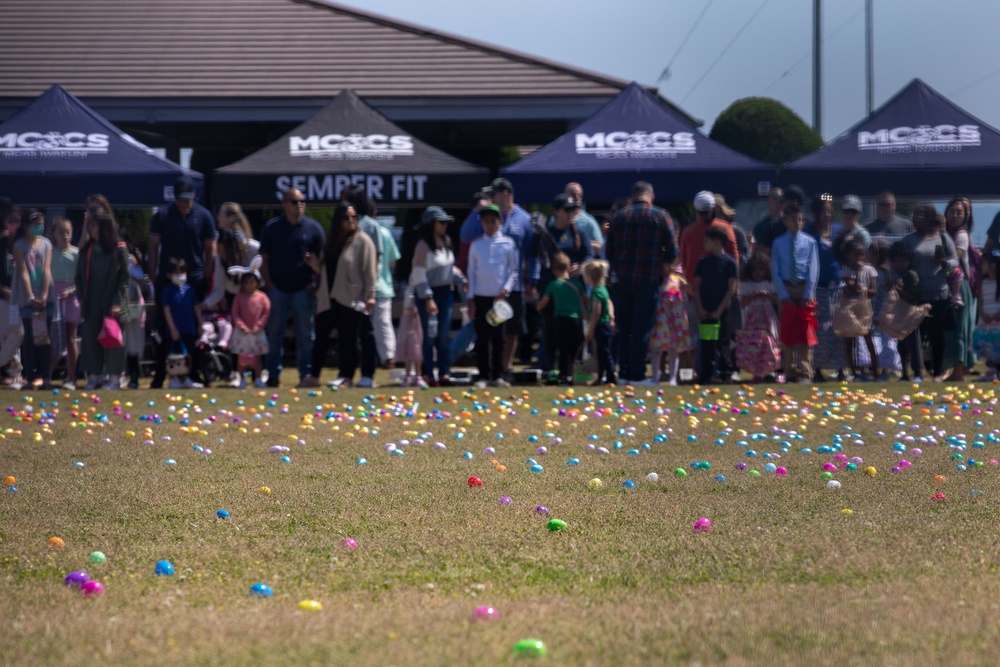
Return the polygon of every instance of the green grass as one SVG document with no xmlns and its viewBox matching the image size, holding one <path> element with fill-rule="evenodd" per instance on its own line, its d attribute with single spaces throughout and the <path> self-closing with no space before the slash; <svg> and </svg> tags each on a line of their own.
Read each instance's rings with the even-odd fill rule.
<svg viewBox="0 0 1000 667">
<path fill-rule="evenodd" d="M 553 389 L 511 390 L 505 395 L 383 389 L 366 401 L 361 390 L 309 394 L 282 389 L 271 407 L 268 394 L 219 389 L 175 395 L 149 391 L 122 393 L 29 395 L 34 410 L 59 410 L 51 427 L 2 416 L 0 476 L 15 475 L 19 492 L 0 492 L 0 613 L 4 664 L 394 665 L 523 664 L 510 650 L 522 637 L 540 637 L 548 646 L 547 664 L 992 664 L 1000 645 L 996 500 L 1000 495 L 996 443 L 973 449 L 972 443 L 999 427 L 994 386 L 830 386 L 787 391 L 730 387 L 718 393 L 688 388 L 636 392 L 576 389 L 574 405 Z M 912 425 L 969 436 L 966 455 L 988 463 L 960 473 L 942 436 L 900 474 L 892 474 L 894 433 Z M 743 460 L 762 472 L 767 459 L 747 457 L 737 442 L 774 426 L 802 434 L 776 463 L 788 467 L 788 477 L 752 476 L 733 467 Z M 798 454 L 830 443 L 842 433 L 845 454 L 862 456 L 879 474 L 839 471 L 840 490 L 828 490 L 820 469 L 834 454 Z M 62 585 L 66 572 L 84 568 L 107 587 L 102 598 L 87 599 Z M 405 456 L 390 456 L 382 445 L 432 432 L 425 445 L 410 444 Z M 551 534 L 535 505 L 545 505 L 569 527 Z M 499 620 L 474 623 L 471 611 L 482 603 L 499 609 Z M 272 600 L 250 598 L 249 587 L 260 580 L 274 588 Z M 164 557 L 177 568 L 173 578 L 154 577 L 153 564 Z M 695 535 L 691 526 L 701 516 L 712 518 L 712 532 Z M 591 434 L 612 451 L 606 455 L 585 451 Z M 780 440 L 751 442 L 759 453 L 780 451 Z M 267 450 L 273 443 L 290 446 L 288 465 Z M 86 556 L 95 549 L 107 553 L 107 565 L 89 566 Z M 319 614 L 297 609 L 304 598 L 322 602 Z M 29 404 L 10 391 L 0 397 L 19 410 Z M 114 400 L 124 401 L 131 420 L 112 414 Z M 47 548 L 51 535 L 66 540 L 61 552 Z M 734 431 L 718 447 L 722 420 Z M 540 475 L 529 471 L 531 455 L 546 468 Z M 164 423 L 140 422 L 139 415 L 156 413 Z M 346 536 L 358 540 L 356 552 L 340 546 Z M 483 478 L 481 489 L 466 485 L 470 474 Z M 448 411 L 447 419 L 423 418 L 432 410 Z M 667 442 L 653 441 L 659 430 L 672 429 Z M 593 476 L 605 481 L 600 491 L 587 488 Z M 694 461 L 710 461 L 712 470 L 693 470 Z M 232 512 L 229 521 L 214 518 L 220 507 Z M 194 444 L 214 450 L 210 457 L 193 451 Z M 638 457 L 625 452 L 649 443 Z M 557 412 L 576 409 L 584 420 Z M 92 424 L 104 412 L 111 423 Z"/>
</svg>

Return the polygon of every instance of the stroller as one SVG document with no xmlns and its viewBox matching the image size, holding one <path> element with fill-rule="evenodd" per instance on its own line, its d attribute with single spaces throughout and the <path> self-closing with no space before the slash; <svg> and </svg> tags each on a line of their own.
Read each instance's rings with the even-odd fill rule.
<svg viewBox="0 0 1000 667">
<path fill-rule="evenodd" d="M 201 334 L 197 341 L 196 346 L 197 373 L 202 377 L 206 386 L 220 380 L 230 380 L 233 374 L 234 369 L 231 357 L 228 351 L 228 345 L 232 332 L 232 325 L 223 313 L 206 313 L 202 316 L 201 329 Z"/>
</svg>

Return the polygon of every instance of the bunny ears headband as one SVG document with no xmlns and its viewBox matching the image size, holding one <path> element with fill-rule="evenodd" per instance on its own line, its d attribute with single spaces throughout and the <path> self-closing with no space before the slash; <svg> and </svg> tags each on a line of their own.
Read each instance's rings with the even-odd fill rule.
<svg viewBox="0 0 1000 667">
<path fill-rule="evenodd" d="M 228 272 L 229 274 L 240 278 L 247 273 L 251 273 L 257 277 L 258 281 L 262 280 L 259 270 L 262 264 L 262 258 L 258 255 L 253 257 L 248 267 L 237 266 L 235 265 L 228 268 Z"/>
</svg>

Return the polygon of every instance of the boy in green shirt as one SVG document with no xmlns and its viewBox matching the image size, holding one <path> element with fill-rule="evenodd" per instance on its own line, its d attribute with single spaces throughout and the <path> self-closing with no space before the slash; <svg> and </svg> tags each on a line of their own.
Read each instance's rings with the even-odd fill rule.
<svg viewBox="0 0 1000 667">
<path fill-rule="evenodd" d="M 561 385 L 571 386 L 573 382 L 573 365 L 578 355 L 583 338 L 582 325 L 582 315 L 586 310 L 586 300 L 580 287 L 569 277 L 570 259 L 565 253 L 556 253 L 552 258 L 551 269 L 555 279 L 550 282 L 543 297 L 538 302 L 536 307 L 541 313 L 551 302 L 554 306 L 554 318 L 557 364 Z"/>
</svg>

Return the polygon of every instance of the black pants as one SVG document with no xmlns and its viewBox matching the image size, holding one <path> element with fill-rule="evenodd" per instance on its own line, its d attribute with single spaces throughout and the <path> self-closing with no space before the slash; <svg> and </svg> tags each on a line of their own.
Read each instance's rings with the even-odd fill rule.
<svg viewBox="0 0 1000 667">
<path fill-rule="evenodd" d="M 612 355 L 612 342 L 613 332 L 610 323 L 602 323 L 598 322 L 595 328 L 594 336 L 595 346 L 595 355 L 597 363 L 598 373 L 598 381 L 602 383 L 614 383 L 616 380 L 615 367 Z"/>
<path fill-rule="evenodd" d="M 160 276 L 155 279 L 155 308 L 154 312 L 155 326 L 160 338 L 159 343 L 155 345 L 154 376 L 150 388 L 161 388 L 166 374 L 166 358 L 170 351 L 171 339 L 171 334 L 164 315 L 162 297 L 164 288 L 170 284 L 170 279 L 164 276 Z M 205 278 L 199 279 L 189 279 L 189 283 L 195 291 L 196 300 L 199 304 L 207 293 L 208 284 Z M 193 367 L 192 372 L 192 378 L 197 380 L 197 373 Z M 194 349 L 189 349 L 190 354 L 194 355 Z"/>
<path fill-rule="evenodd" d="M 22 318 L 24 333 L 21 346 L 21 361 L 25 380 L 30 384 L 40 377 L 47 385 L 51 380 L 51 344 L 41 345 L 35 345 L 32 326 L 32 318 Z M 46 316 L 46 332 L 51 332 L 51 317 Z"/>
<path fill-rule="evenodd" d="M 702 324 L 710 324 L 717 321 L 720 326 L 718 340 L 713 341 L 700 338 L 701 361 L 699 378 L 704 378 L 703 385 L 711 382 L 714 373 L 717 369 L 722 382 L 728 381 L 731 373 L 729 362 L 729 349 L 731 336 L 729 310 L 725 309 L 721 314 L 718 320 L 712 320 L 708 319 L 702 320 Z"/>
<path fill-rule="evenodd" d="M 474 322 L 476 334 L 475 353 L 480 380 L 490 381 L 498 379 L 502 376 L 504 369 L 503 359 L 505 343 L 505 325 L 493 326 L 489 324 L 486 316 L 492 308 L 496 297 L 482 296 L 474 296 L 475 313 Z"/>
<path fill-rule="evenodd" d="M 909 363 L 914 376 L 923 376 L 924 372 L 923 363 L 923 355 L 921 338 L 919 328 L 916 329 L 903 339 L 899 341 L 899 350 L 903 364 L 902 372 L 906 372 L 905 364 Z"/>
<path fill-rule="evenodd" d="M 945 349 L 945 336 L 947 331 L 954 330 L 956 326 L 955 315 L 951 302 L 947 300 L 932 301 L 930 314 L 924 320 L 921 326 L 923 337 L 928 341 L 931 351 L 932 364 L 931 368 L 933 377 L 938 377 L 942 375 Z"/>
<path fill-rule="evenodd" d="M 560 378 L 566 381 L 572 381 L 573 377 L 574 364 L 579 353 L 583 337 L 580 319 L 566 316 L 557 316 L 552 319 L 555 350 Z"/>
<path fill-rule="evenodd" d="M 329 349 L 331 332 L 336 328 L 339 377 L 352 382 L 360 361 L 362 377 L 374 377 L 376 361 L 373 330 L 368 315 L 332 301 L 330 310 L 318 313 L 315 320 L 316 338 L 313 348 L 312 368 L 315 377 L 319 378 Z M 366 333 L 370 350 L 370 354 L 366 354 Z M 361 350 L 359 355 L 359 341 Z"/>
</svg>

